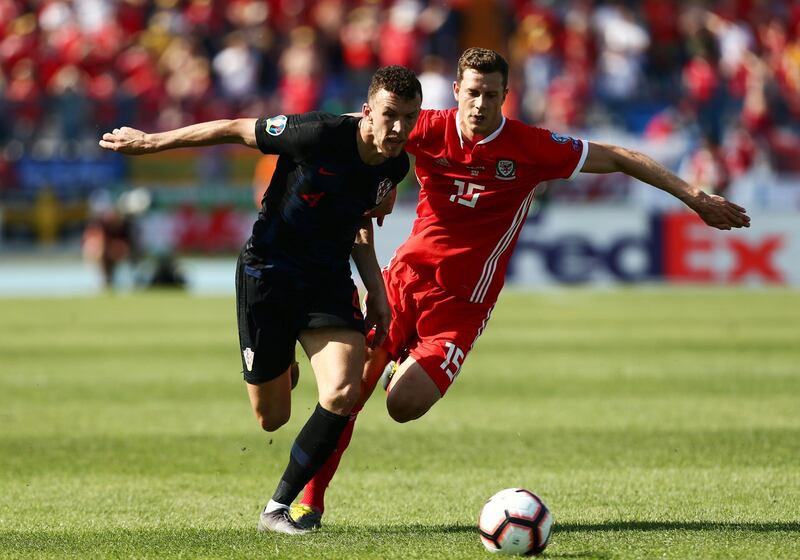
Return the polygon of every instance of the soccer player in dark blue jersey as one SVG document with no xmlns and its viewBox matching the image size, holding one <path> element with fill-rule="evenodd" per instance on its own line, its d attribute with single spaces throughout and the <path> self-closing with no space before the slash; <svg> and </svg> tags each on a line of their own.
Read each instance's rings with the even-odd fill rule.
<svg viewBox="0 0 800 560">
<path fill-rule="evenodd" d="M 422 95 L 421 86 L 412 71 L 394 65 L 376 71 L 359 117 L 314 113 L 266 118 L 210 121 L 152 135 L 126 126 L 102 135 L 101 147 L 126 154 L 145 154 L 176 148 L 237 142 L 280 157 L 250 237 L 239 258 L 236 279 L 238 324 L 244 377 L 255 416 L 264 430 L 273 432 L 288 421 L 291 408 L 291 379 L 295 342 L 299 340 L 311 362 L 318 383 L 319 403 L 293 444 L 288 465 L 271 499 L 260 515 L 258 529 L 294 534 L 307 532 L 293 521 L 288 512 L 289 505 L 332 453 L 358 399 L 366 348 L 365 331 L 374 327 L 377 333 L 370 345 L 380 345 L 392 319 L 372 240 L 372 218 L 390 210 L 395 188 L 409 170 L 409 160 L 403 148 L 419 116 Z M 352 255 L 368 293 L 364 318 L 350 270 L 349 259 Z"/>
</svg>

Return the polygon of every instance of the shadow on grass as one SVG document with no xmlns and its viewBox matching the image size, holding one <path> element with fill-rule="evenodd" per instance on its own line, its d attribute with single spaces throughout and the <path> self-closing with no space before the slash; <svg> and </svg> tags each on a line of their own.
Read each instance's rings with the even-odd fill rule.
<svg viewBox="0 0 800 560">
<path fill-rule="evenodd" d="M 448 534 L 471 533 L 477 534 L 477 529 L 476 525 L 470 524 L 453 524 L 439 525 L 410 523 L 408 524 L 386 525 L 335 525 L 326 527 L 330 530 L 341 532 L 379 532 L 383 534 L 398 535 L 402 536 L 407 535 L 423 534 L 427 535 L 436 534 Z"/>
<path fill-rule="evenodd" d="M 323 550 L 329 558 L 350 558 L 354 551 L 363 551 L 355 557 L 364 558 L 375 552 L 395 551 L 387 557 L 400 558 L 404 546 L 416 547 L 424 553 L 427 543 L 449 543 L 459 549 L 462 542 L 473 542 L 469 536 L 478 533 L 474 524 L 419 524 L 367 525 L 333 524 L 301 541 L 282 535 L 257 535 L 253 528 L 220 528 L 210 529 L 183 527 L 179 528 L 116 528 L 69 531 L 57 530 L 0 531 L 0 556 L 9 551 L 16 557 L 89 557 L 104 556 L 116 558 L 163 558 L 179 556 L 212 556 L 235 550 L 246 556 L 263 553 L 265 545 L 290 554 L 307 548 Z M 556 523 L 554 535 L 609 532 L 706 531 L 773 533 L 800 533 L 800 522 L 701 522 L 618 521 L 599 523 Z M 549 552 L 548 556 L 555 558 L 606 558 L 602 551 Z"/>
<path fill-rule="evenodd" d="M 800 532 L 800 522 L 705 522 L 701 521 L 693 522 L 627 521 L 620 521 L 616 522 L 592 523 L 556 523 L 555 530 L 559 532 L 572 533 L 593 532 L 624 531 L 642 532 L 679 530 L 684 531 L 747 531 L 768 533 L 773 532 Z"/>
<path fill-rule="evenodd" d="M 662 521 L 616 521 L 599 523 L 556 523 L 554 532 L 570 533 L 622 531 L 642 532 L 671 531 L 675 530 L 688 531 L 745 531 L 769 533 L 774 532 L 800 532 L 800 522 L 716 522 L 706 521 L 688 522 L 678 521 L 674 522 Z M 476 525 L 466 524 L 436 525 L 422 524 L 403 524 L 401 525 L 360 526 L 342 525 L 328 527 L 329 531 L 344 532 L 378 531 L 385 534 L 404 535 L 444 533 L 448 534 L 463 533 L 477 533 Z"/>
</svg>

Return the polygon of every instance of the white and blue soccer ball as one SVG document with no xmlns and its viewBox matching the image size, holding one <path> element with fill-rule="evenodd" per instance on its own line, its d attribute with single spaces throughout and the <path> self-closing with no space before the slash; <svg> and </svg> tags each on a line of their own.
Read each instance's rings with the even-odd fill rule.
<svg viewBox="0 0 800 560">
<path fill-rule="evenodd" d="M 536 555 L 542 552 L 548 544 L 553 523 L 553 517 L 548 508 L 540 498 L 528 490 L 517 488 L 509 488 L 496 493 L 486 503 L 481 510 L 478 523 L 480 538 L 487 550 L 496 553 L 518 555 Z"/>
</svg>

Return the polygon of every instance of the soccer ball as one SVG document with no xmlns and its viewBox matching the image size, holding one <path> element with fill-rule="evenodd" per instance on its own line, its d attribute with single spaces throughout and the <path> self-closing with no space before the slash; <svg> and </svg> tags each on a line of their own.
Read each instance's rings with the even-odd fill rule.
<svg viewBox="0 0 800 560">
<path fill-rule="evenodd" d="M 501 491 L 492 496 L 482 508 L 479 518 L 479 530 L 480 538 L 487 550 L 503 554 L 534 555 L 541 553 L 547 546 L 551 532 L 553 518 L 549 510 L 540 498 L 528 490 L 516 488 L 510 488 Z"/>
</svg>

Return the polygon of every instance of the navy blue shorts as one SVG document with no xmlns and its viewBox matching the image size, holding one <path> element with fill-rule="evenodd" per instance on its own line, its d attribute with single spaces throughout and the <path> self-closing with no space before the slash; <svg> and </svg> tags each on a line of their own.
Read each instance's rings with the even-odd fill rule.
<svg viewBox="0 0 800 560">
<path fill-rule="evenodd" d="M 294 360 L 295 346 L 300 330 L 330 327 L 346 328 L 364 333 L 365 327 L 357 289 L 349 273 L 338 276 L 326 275 L 323 280 L 311 281 L 275 268 L 256 267 L 243 264 L 241 256 L 237 264 L 236 283 L 237 318 L 244 379 L 249 384 L 260 384 L 276 378 L 286 371 Z"/>
</svg>

